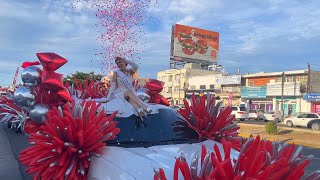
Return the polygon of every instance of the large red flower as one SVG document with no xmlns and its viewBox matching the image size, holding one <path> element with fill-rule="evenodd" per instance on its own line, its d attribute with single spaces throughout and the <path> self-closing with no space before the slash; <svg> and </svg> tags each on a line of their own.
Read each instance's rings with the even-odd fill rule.
<svg viewBox="0 0 320 180">
<path fill-rule="evenodd" d="M 174 168 L 173 180 L 178 180 L 179 171 L 180 171 L 185 180 L 216 180 L 220 179 L 229 180 L 251 180 L 255 179 L 264 180 L 281 180 L 285 179 L 290 180 L 299 180 L 304 174 L 305 167 L 310 163 L 310 157 L 304 159 L 300 154 L 301 147 L 295 148 L 294 144 L 289 145 L 285 143 L 273 142 L 266 140 L 261 140 L 258 135 L 255 139 L 251 137 L 246 142 L 242 148 L 237 161 L 236 159 L 230 159 L 231 143 L 222 138 L 223 152 L 221 152 L 216 144 L 215 144 L 210 154 L 204 146 L 202 146 L 201 157 L 201 161 L 197 155 L 192 160 L 190 166 L 188 164 L 186 160 L 183 156 L 177 158 Z M 165 180 L 167 179 L 163 170 L 161 169 L 156 169 L 154 177 L 155 180 Z M 316 172 L 309 176 L 310 179 L 315 179 L 314 177 L 320 176 L 320 173 Z M 201 169 L 198 169 L 198 163 L 200 160 L 200 164 Z"/>
<path fill-rule="evenodd" d="M 90 157 L 93 155 L 97 156 L 97 155 L 101 154 L 101 149 L 106 145 L 105 141 L 112 139 L 120 132 L 119 128 L 116 128 L 116 122 L 112 121 L 117 112 L 107 117 L 104 110 L 98 110 L 100 105 L 96 105 L 95 101 L 83 101 L 82 104 L 72 104 L 66 103 L 62 109 L 61 107 L 57 108 L 55 107 L 47 113 L 47 120 L 38 133 L 31 133 L 29 141 L 33 146 L 29 147 L 22 151 L 19 157 L 20 162 L 27 166 L 27 173 L 35 173 L 34 179 L 53 179 L 51 178 L 60 179 L 86 179 L 87 174 L 90 162 Z"/>
<path fill-rule="evenodd" d="M 235 123 L 233 121 L 235 117 L 231 114 L 232 110 L 230 106 L 226 107 L 223 109 L 220 108 L 220 102 L 218 102 L 216 106 L 214 103 L 214 97 L 201 96 L 200 98 L 195 98 L 194 93 L 192 96 L 192 104 L 190 107 L 188 101 L 184 100 L 185 109 L 179 109 L 178 111 L 189 123 L 189 127 L 195 130 L 200 134 L 200 138 L 204 138 L 211 139 L 216 141 L 221 142 L 221 138 L 225 138 L 227 141 L 231 141 L 233 148 L 239 151 L 242 145 L 242 138 L 238 136 L 238 131 L 240 127 Z"/>
</svg>

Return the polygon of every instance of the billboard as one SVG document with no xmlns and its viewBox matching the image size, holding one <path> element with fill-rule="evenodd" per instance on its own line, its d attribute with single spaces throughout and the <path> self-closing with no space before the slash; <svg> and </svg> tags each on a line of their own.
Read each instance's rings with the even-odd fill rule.
<svg viewBox="0 0 320 180">
<path fill-rule="evenodd" d="M 229 75 L 231 76 L 226 76 L 216 77 L 216 84 L 225 85 L 240 84 L 241 84 L 241 75 Z"/>
<path fill-rule="evenodd" d="M 172 49 L 170 54 L 176 58 L 182 58 L 200 60 L 206 61 L 213 62 L 217 63 L 218 52 L 219 48 L 219 33 L 215 32 L 187 26 L 177 24 L 174 26 L 171 45 Z"/>
<path fill-rule="evenodd" d="M 241 97 L 244 98 L 266 98 L 267 91 L 267 87 L 265 86 L 257 86 L 251 87 L 243 86 L 241 89 Z"/>
</svg>

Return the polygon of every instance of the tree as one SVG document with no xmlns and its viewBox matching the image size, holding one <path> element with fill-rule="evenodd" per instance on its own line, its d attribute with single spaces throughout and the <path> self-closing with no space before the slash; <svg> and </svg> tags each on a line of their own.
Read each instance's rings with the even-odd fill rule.
<svg viewBox="0 0 320 180">
<path fill-rule="evenodd" d="M 71 73 L 71 74 L 66 76 L 63 80 L 64 84 L 65 83 L 68 81 L 69 83 L 73 83 L 73 80 L 76 79 L 81 82 L 83 82 L 88 79 L 88 80 L 92 80 L 91 79 L 95 81 L 96 82 L 101 80 L 103 76 L 98 74 L 98 75 L 93 72 L 87 73 L 76 71 L 75 73 Z"/>
</svg>

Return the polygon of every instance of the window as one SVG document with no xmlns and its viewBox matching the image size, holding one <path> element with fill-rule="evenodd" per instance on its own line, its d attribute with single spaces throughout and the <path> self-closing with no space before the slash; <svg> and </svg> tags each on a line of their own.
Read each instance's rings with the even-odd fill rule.
<svg viewBox="0 0 320 180">
<path fill-rule="evenodd" d="M 179 92 L 179 86 L 175 86 L 174 88 L 174 92 Z"/>
<path fill-rule="evenodd" d="M 318 118 L 318 116 L 314 114 L 307 114 L 307 118 Z"/>
<path fill-rule="evenodd" d="M 169 75 L 169 80 L 167 81 L 172 82 L 173 76 L 174 75 Z"/>
<path fill-rule="evenodd" d="M 162 81 L 164 81 L 165 83 L 166 77 L 167 76 L 162 76 Z"/>
<path fill-rule="evenodd" d="M 200 89 L 206 89 L 206 85 L 200 85 Z"/>
<path fill-rule="evenodd" d="M 254 86 L 254 81 L 249 81 L 249 86 Z"/>
<path fill-rule="evenodd" d="M 191 85 L 190 88 L 191 90 L 195 90 L 196 88 L 196 86 L 195 85 Z"/>
<path fill-rule="evenodd" d="M 210 89 L 214 89 L 214 85 L 212 83 L 210 86 Z"/>
<path fill-rule="evenodd" d="M 178 75 L 175 75 L 175 81 L 180 81 L 180 74 L 176 74 Z"/>
<path fill-rule="evenodd" d="M 168 87 L 168 93 L 172 93 L 172 87 Z"/>
<path fill-rule="evenodd" d="M 296 117 L 298 118 L 306 118 L 306 114 L 301 114 Z"/>
</svg>

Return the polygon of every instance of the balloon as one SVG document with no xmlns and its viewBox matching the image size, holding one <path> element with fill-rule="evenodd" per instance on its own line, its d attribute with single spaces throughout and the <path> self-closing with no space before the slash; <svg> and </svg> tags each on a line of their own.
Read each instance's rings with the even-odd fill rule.
<svg viewBox="0 0 320 180">
<path fill-rule="evenodd" d="M 22 80 L 24 84 L 24 85 L 29 86 L 35 86 L 41 84 L 41 69 L 39 67 L 35 66 L 28 66 L 30 67 L 26 67 L 23 71 L 21 75 Z"/>
<path fill-rule="evenodd" d="M 35 95 L 30 88 L 23 86 L 21 86 L 14 92 L 13 99 L 16 105 L 22 108 L 29 108 L 33 106 L 35 104 L 36 100 Z"/>
<path fill-rule="evenodd" d="M 36 123 L 29 119 L 28 120 L 27 119 L 22 127 L 23 132 L 25 132 L 27 134 L 35 133 L 39 131 L 41 127 L 41 125 Z"/>
<path fill-rule="evenodd" d="M 49 106 L 48 106 L 44 104 L 38 104 L 36 105 L 31 109 L 29 113 L 29 117 L 30 117 L 32 121 L 38 124 L 44 124 L 44 121 L 47 119 L 46 114 L 50 109 Z"/>
<path fill-rule="evenodd" d="M 150 97 L 147 93 L 146 91 L 148 90 L 145 88 L 140 88 L 137 92 L 137 97 L 143 101 L 144 102 L 149 102 L 150 98 Z"/>
</svg>

